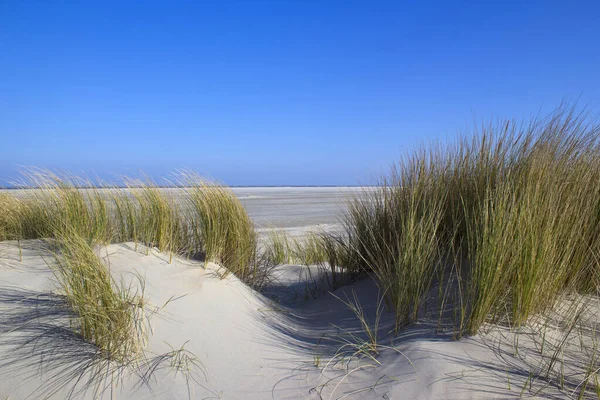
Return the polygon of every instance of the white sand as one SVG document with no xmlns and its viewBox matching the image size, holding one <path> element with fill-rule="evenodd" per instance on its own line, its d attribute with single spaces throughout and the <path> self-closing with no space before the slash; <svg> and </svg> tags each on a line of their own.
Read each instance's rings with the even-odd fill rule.
<svg viewBox="0 0 600 400">
<path fill-rule="evenodd" d="M 305 398 L 342 399 L 422 399 L 517 398 L 528 378 L 527 365 L 504 344 L 513 340 L 509 333 L 503 342 L 500 330 L 485 335 L 454 341 L 447 335 L 436 333 L 434 320 L 412 326 L 395 339 L 389 333 L 392 315 L 386 312 L 381 322 L 380 343 L 385 346 L 376 360 L 351 358 L 352 350 L 348 347 L 344 357 L 332 357 L 342 346 L 340 339 L 352 332 L 361 335 L 360 323 L 342 302 L 323 290 L 323 286 L 307 289 L 305 267 L 284 266 L 275 271 L 279 281 L 271 285 L 271 293 L 284 294 L 279 304 L 250 289 L 234 277 L 218 278 L 213 264 L 204 269 L 202 264 L 177 258 L 169 265 L 167 256 L 154 251 L 148 257 L 142 247 L 137 253 L 130 242 L 100 249 L 100 254 L 108 257 L 112 274 L 120 279 L 135 282 L 135 273 L 145 278 L 145 295 L 153 306 L 161 306 L 172 297 L 177 298 L 150 319 L 151 330 L 146 348 L 147 362 L 135 368 L 124 368 L 116 383 L 108 377 L 97 392 L 97 383 L 89 383 L 83 368 L 92 360 L 92 347 L 70 333 L 68 316 L 64 310 L 52 272 L 48 266 L 52 259 L 39 241 L 28 241 L 23 244 L 23 262 L 20 261 L 15 242 L 0 243 L 0 399 L 74 398 L 171 399 L 300 399 Z M 379 291 L 371 281 L 360 281 L 343 287 L 334 293 L 341 297 L 355 290 L 368 312 L 373 313 Z M 182 346 L 197 357 L 202 367 L 185 372 L 173 370 L 170 359 L 159 358 Z M 540 395 L 564 398 L 552 382 Z M 148 380 L 148 374 L 153 361 L 158 367 Z M 317 268 L 312 268 L 312 276 L 319 282 Z"/>
</svg>

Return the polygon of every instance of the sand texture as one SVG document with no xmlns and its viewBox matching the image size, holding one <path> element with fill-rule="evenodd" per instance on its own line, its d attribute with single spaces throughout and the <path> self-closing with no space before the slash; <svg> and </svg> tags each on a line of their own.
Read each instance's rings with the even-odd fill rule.
<svg viewBox="0 0 600 400">
<path fill-rule="evenodd" d="M 1 243 L 0 324 L 0 398 L 16 399 L 35 398 L 69 398 L 185 399 L 192 398 L 252 399 L 345 398 L 361 399 L 440 398 L 516 398 L 528 378 L 526 366 L 509 345 L 514 337 L 500 329 L 456 342 L 449 333 L 438 333 L 434 317 L 405 330 L 397 336 L 390 335 L 391 313 L 385 311 L 379 325 L 380 352 L 375 359 L 362 356 L 349 343 L 364 336 L 358 319 L 338 297 L 344 299 L 356 292 L 371 320 L 378 301 L 378 288 L 370 279 L 349 283 L 330 294 L 316 267 L 310 272 L 303 266 L 280 266 L 274 275 L 276 279 L 267 289 L 268 297 L 254 291 L 232 276 L 220 279 L 218 266 L 176 258 L 171 265 L 167 255 L 128 243 L 99 248 L 98 253 L 108 263 L 114 276 L 137 286 L 139 276 L 145 280 L 144 295 L 148 302 L 150 329 L 144 356 L 137 364 L 115 370 L 96 359 L 93 347 L 75 335 L 69 327 L 70 315 L 58 290 L 49 264 L 53 262 L 46 244 L 40 241 L 22 242 L 22 262 L 15 242 Z M 544 390 L 545 397 L 554 391 L 551 383 Z"/>
</svg>

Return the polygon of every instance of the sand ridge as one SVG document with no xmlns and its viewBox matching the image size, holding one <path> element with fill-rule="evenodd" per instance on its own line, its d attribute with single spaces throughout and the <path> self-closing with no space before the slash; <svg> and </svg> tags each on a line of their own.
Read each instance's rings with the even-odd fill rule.
<svg viewBox="0 0 600 400">
<path fill-rule="evenodd" d="M 21 262 L 16 242 L 1 243 L 0 323 L 0 370 L 2 378 L 0 397 L 13 399 L 36 398 L 69 398 L 185 399 L 192 398 L 255 399 L 339 399 L 512 398 L 517 397 L 526 378 L 522 373 L 511 378 L 505 358 L 511 349 L 497 351 L 498 332 L 455 341 L 448 335 L 436 333 L 435 323 L 422 322 L 405 330 L 396 338 L 389 332 L 392 325 L 391 313 L 385 312 L 379 329 L 380 343 L 385 344 L 376 360 L 352 355 L 354 349 L 343 350 L 344 339 L 363 334 L 358 319 L 336 296 L 343 299 L 357 293 L 367 312 L 372 314 L 377 301 L 378 288 L 370 279 L 351 282 L 331 294 L 323 288 L 311 293 L 300 290 L 311 275 L 318 286 L 318 271 L 308 276 L 301 266 L 279 266 L 272 287 L 287 288 L 296 295 L 267 297 L 249 288 L 232 274 L 221 280 L 222 270 L 216 265 L 176 258 L 169 264 L 169 256 L 131 243 L 115 244 L 97 249 L 98 254 L 106 260 L 113 276 L 135 285 L 141 276 L 145 282 L 144 295 L 151 310 L 161 309 L 152 315 L 144 362 L 112 373 L 101 382 L 90 382 L 91 374 L 85 372 L 93 363 L 93 347 L 69 332 L 69 319 L 50 268 L 52 257 L 43 241 L 24 241 Z"/>
</svg>

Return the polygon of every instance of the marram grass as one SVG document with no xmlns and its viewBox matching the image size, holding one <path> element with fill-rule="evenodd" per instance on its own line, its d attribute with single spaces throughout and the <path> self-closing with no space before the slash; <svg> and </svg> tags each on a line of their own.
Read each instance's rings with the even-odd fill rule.
<svg viewBox="0 0 600 400">
<path fill-rule="evenodd" d="M 194 174 L 188 173 L 183 176 L 181 182 L 185 189 L 191 220 L 193 224 L 191 228 L 197 237 L 196 241 L 200 244 L 207 261 L 215 262 L 243 280 L 250 280 L 257 275 L 257 237 L 252 221 L 240 201 L 229 188 L 207 181 Z"/>
<path fill-rule="evenodd" d="M 23 206 L 21 201 L 10 195 L 0 193 L 0 241 L 21 239 L 22 235 L 22 221 L 21 221 Z"/>
<path fill-rule="evenodd" d="M 25 173 L 26 186 L 30 189 L 21 199 L 7 193 L 0 196 L 0 239 L 56 238 L 73 233 L 84 239 L 91 245 L 130 241 L 144 244 L 147 249 L 154 247 L 173 256 L 201 257 L 221 265 L 227 271 L 250 283 L 260 275 L 260 258 L 257 254 L 257 238 L 252 222 L 243 206 L 230 189 L 189 173 L 182 174 L 177 178 L 185 187 L 176 190 L 179 197 L 172 191 L 162 189 L 149 179 L 139 180 L 124 178 L 127 188 L 105 185 L 94 187 L 91 182 L 78 177 L 57 175 L 45 170 L 32 170 Z"/>
<path fill-rule="evenodd" d="M 206 180 L 194 174 L 182 174 L 178 179 L 182 195 L 181 199 L 149 182 L 127 181 L 132 186 L 127 190 L 114 187 L 79 189 L 90 184 L 78 178 L 58 177 L 46 171 L 38 171 L 28 174 L 30 185 L 37 189 L 18 199 L 9 194 L 0 197 L 0 238 L 11 239 L 60 237 L 67 232 L 75 232 L 89 243 L 138 242 L 174 254 L 203 257 L 218 264 L 247 282 L 257 277 L 261 259 L 270 264 L 289 262 L 329 265 L 333 280 L 340 269 L 373 274 L 384 287 L 387 305 L 396 312 L 396 327 L 417 321 L 431 289 L 450 295 L 458 290 L 461 304 L 461 332 L 474 334 L 487 322 L 507 321 L 517 325 L 525 323 L 529 317 L 551 307 L 557 296 L 566 291 L 595 292 L 598 286 L 600 249 L 600 150 L 598 142 L 600 127 L 585 116 L 563 107 L 547 118 L 520 125 L 509 121 L 482 126 L 473 135 L 460 137 L 454 144 L 423 147 L 400 161 L 376 188 L 352 199 L 345 215 L 346 232 L 341 235 L 313 234 L 302 239 L 273 236 L 260 257 L 257 235 L 243 206 L 230 189 Z"/>
<path fill-rule="evenodd" d="M 394 174 L 390 181 L 384 180 L 377 190 L 365 194 L 365 197 L 354 199 L 348 210 L 347 219 L 351 233 L 352 243 L 365 270 L 371 271 L 385 289 L 387 303 L 396 312 L 396 330 L 406 324 L 416 321 L 419 309 L 430 289 L 439 263 L 441 250 L 440 233 L 443 216 L 443 203 L 445 195 L 440 188 L 436 187 L 432 172 L 420 159 L 414 159 L 406 168 Z"/>
<path fill-rule="evenodd" d="M 329 265 L 334 287 L 339 269 L 373 274 L 384 291 L 386 304 L 395 313 L 396 329 L 419 320 L 433 289 L 438 291 L 442 305 L 450 298 L 458 298 L 459 334 L 477 334 L 486 323 L 507 323 L 514 328 L 525 325 L 530 319 L 551 309 L 562 296 L 575 293 L 599 295 L 600 281 L 600 124 L 564 106 L 548 117 L 521 124 L 507 121 L 482 126 L 470 135 L 464 135 L 452 144 L 423 147 L 400 161 L 376 188 L 352 199 L 345 213 L 344 234 L 311 234 L 299 240 L 273 234 L 262 257 L 258 257 L 258 237 L 243 206 L 230 189 L 189 173 L 179 176 L 184 202 L 148 181 L 131 181 L 128 191 L 115 187 L 90 188 L 90 182 L 74 177 L 60 177 L 44 170 L 28 172 L 29 186 L 36 188 L 20 199 L 10 194 L 0 194 L 0 240 L 54 238 L 60 246 L 56 259 L 57 277 L 78 319 L 76 325 L 82 337 L 97 345 L 108 357 L 123 360 L 139 351 L 141 341 L 137 325 L 140 298 L 114 283 L 107 268 L 93 251 L 93 245 L 127 241 L 138 242 L 176 255 L 201 256 L 251 284 L 257 279 L 262 259 L 268 264 L 293 263 Z M 597 379 L 594 358 L 588 375 Z"/>
<path fill-rule="evenodd" d="M 297 249 L 298 243 L 296 239 L 291 237 L 284 232 L 278 231 L 275 229 L 271 229 L 268 233 L 263 245 L 263 252 L 266 259 L 269 263 L 274 265 L 289 264 L 293 263 L 297 261 L 295 254 Z"/>
<path fill-rule="evenodd" d="M 507 321 L 516 326 L 523 324 L 532 316 L 551 308 L 561 292 L 598 292 L 600 241 L 600 125 L 592 123 L 586 116 L 562 107 L 547 118 L 520 125 L 508 122 L 483 127 L 470 138 L 463 137 L 454 145 L 425 147 L 400 162 L 375 190 L 353 200 L 346 213 L 347 234 L 363 268 L 375 275 L 386 291 L 387 301 L 396 314 L 397 327 L 417 320 L 428 293 L 437 285 L 442 293 L 458 292 L 463 315 L 460 330 L 473 335 L 487 322 Z M 452 282 L 452 288 L 441 288 L 445 282 Z M 454 273 L 459 280 L 447 278 Z"/>
<path fill-rule="evenodd" d="M 143 294 L 139 294 L 131 289 L 118 284 L 112 277 L 106 264 L 94 251 L 87 241 L 76 233 L 62 233 L 56 240 L 58 250 L 55 254 L 55 262 L 53 266 L 55 274 L 68 303 L 74 314 L 73 328 L 81 337 L 98 348 L 102 357 L 122 364 L 131 361 L 141 353 L 145 340 L 145 334 L 143 313 L 144 303 Z"/>
<path fill-rule="evenodd" d="M 167 252 L 172 255 L 177 254 L 186 255 L 195 251 L 194 237 L 191 233 L 189 220 L 183 212 L 181 206 L 170 192 L 162 190 L 150 180 L 128 182 L 129 190 L 133 199 L 129 198 L 124 193 L 117 197 L 115 202 L 119 215 L 125 215 L 118 218 L 125 224 L 120 231 L 127 231 L 134 242 L 141 242 L 149 247 L 157 247 L 160 251 Z"/>
</svg>

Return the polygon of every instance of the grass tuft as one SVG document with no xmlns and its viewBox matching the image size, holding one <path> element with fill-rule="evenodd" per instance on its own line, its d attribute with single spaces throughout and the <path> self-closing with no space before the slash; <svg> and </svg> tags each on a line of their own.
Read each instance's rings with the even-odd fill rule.
<svg viewBox="0 0 600 400">
<path fill-rule="evenodd" d="M 73 328 L 82 338 L 96 346 L 104 358 L 121 363 L 127 363 L 141 353 L 145 340 L 145 334 L 143 312 L 144 303 L 143 294 L 138 294 L 131 289 L 117 284 L 111 276 L 109 269 L 102 259 L 95 253 L 86 240 L 75 233 L 61 235 L 56 241 L 58 250 L 55 254 L 55 263 L 53 267 L 58 281 L 70 307 L 76 316 L 73 322 Z"/>
<path fill-rule="evenodd" d="M 244 281 L 249 282 L 256 278 L 258 270 L 257 251 L 257 237 L 252 221 L 240 201 L 229 188 L 210 182 L 192 173 L 183 174 L 182 182 L 186 192 L 193 223 L 192 230 L 197 236 L 197 241 L 202 243 L 202 249 L 207 261 L 215 262 Z"/>
<path fill-rule="evenodd" d="M 0 241 L 21 239 L 22 235 L 22 225 L 23 205 L 19 200 L 8 194 L 4 194 L 0 193 Z"/>
<path fill-rule="evenodd" d="M 460 327 L 468 334 L 475 334 L 485 322 L 509 321 L 512 326 L 521 326 L 532 316 L 550 309 L 562 293 L 596 293 L 598 286 L 597 256 L 600 244 L 600 126 L 585 115 L 563 106 L 548 117 L 519 125 L 509 121 L 482 127 L 471 137 L 463 136 L 453 145 L 424 147 L 400 162 L 387 177 L 382 178 L 379 186 L 352 200 L 346 214 L 346 229 L 350 244 L 362 269 L 372 272 L 386 290 L 388 305 L 396 312 L 396 328 L 419 319 L 419 310 L 432 288 L 437 285 L 440 293 L 460 297 Z M 453 287 L 442 287 L 446 282 Z"/>
</svg>

